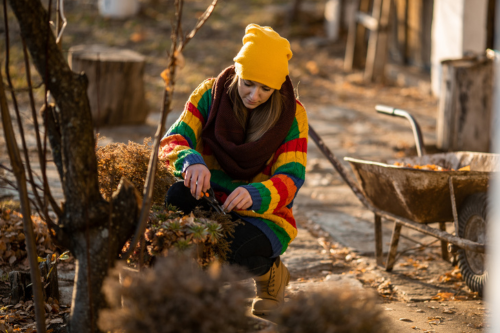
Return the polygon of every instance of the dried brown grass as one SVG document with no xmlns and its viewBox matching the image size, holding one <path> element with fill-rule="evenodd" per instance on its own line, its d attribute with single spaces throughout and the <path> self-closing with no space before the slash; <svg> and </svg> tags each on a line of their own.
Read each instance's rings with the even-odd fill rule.
<svg viewBox="0 0 500 333">
<path fill-rule="evenodd" d="M 294 333 L 311 332 L 334 333 L 384 333 L 389 332 L 387 325 L 387 319 L 383 314 L 381 307 L 377 306 L 375 296 L 366 292 L 344 287 L 341 287 L 301 293 L 285 304 L 282 310 L 270 319 L 277 324 L 280 329 L 280 333 Z"/>
<path fill-rule="evenodd" d="M 202 270 L 189 256 L 177 254 L 159 260 L 154 268 L 136 272 L 122 267 L 114 270 L 104 282 L 104 292 L 111 308 L 100 312 L 98 324 L 100 329 L 104 331 L 131 333 L 141 332 L 158 333 L 184 332 L 201 333 L 229 333 L 242 332 L 247 324 L 245 300 L 246 290 L 237 282 L 238 278 L 230 267 L 217 264 L 211 266 L 206 270 Z"/>
<path fill-rule="evenodd" d="M 97 147 L 96 154 L 98 165 L 98 175 L 101 194 L 107 199 L 111 198 L 112 194 L 117 188 L 122 176 L 131 181 L 139 192 L 143 194 L 145 180 L 147 173 L 151 151 L 152 151 L 151 138 L 146 138 L 143 144 L 139 144 L 131 141 L 127 144 L 119 143 L 114 143 L 101 147 Z M 175 182 L 175 178 L 162 160 L 159 160 L 155 177 L 153 192 L 153 204 L 162 205 L 168 188 Z"/>
</svg>

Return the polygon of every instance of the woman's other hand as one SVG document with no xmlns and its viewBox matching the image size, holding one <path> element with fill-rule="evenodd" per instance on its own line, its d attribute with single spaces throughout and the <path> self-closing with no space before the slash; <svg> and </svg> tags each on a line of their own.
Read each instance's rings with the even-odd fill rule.
<svg viewBox="0 0 500 333">
<path fill-rule="evenodd" d="M 205 165 L 201 164 L 195 164 L 190 166 L 185 170 L 184 177 L 184 185 L 190 189 L 192 195 L 198 200 L 202 197 L 201 193 L 209 190 L 210 188 L 210 182 L 211 174 L 209 170 Z"/>
<path fill-rule="evenodd" d="M 253 203 L 250 193 L 246 189 L 242 187 L 238 187 L 228 196 L 223 206 L 223 207 L 228 213 L 234 209 L 241 210 L 247 209 L 251 207 Z"/>
</svg>

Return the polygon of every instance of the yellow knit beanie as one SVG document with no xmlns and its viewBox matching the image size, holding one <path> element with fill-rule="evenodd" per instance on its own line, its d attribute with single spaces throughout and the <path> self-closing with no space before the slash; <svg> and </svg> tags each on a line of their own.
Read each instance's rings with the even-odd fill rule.
<svg viewBox="0 0 500 333">
<path fill-rule="evenodd" d="M 270 27 L 262 27 L 255 24 L 251 24 L 246 27 L 245 34 L 243 38 L 243 46 L 234 60 L 236 73 L 241 79 L 255 81 L 274 89 L 280 89 L 286 78 L 289 73 L 288 66 L 288 61 L 292 56 L 292 52 L 288 40 L 282 37 Z"/>
</svg>

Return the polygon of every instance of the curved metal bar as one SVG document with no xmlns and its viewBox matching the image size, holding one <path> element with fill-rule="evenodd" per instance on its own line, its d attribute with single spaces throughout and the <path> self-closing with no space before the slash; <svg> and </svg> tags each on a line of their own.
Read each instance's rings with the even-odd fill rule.
<svg viewBox="0 0 500 333">
<path fill-rule="evenodd" d="M 422 132 L 418 123 L 414 117 L 407 111 L 388 106 L 380 105 L 376 105 L 375 109 L 379 113 L 393 116 L 398 117 L 406 118 L 411 124 L 414 137 L 416 144 L 417 153 L 419 157 L 425 155 L 425 149 L 424 145 Z"/>
</svg>

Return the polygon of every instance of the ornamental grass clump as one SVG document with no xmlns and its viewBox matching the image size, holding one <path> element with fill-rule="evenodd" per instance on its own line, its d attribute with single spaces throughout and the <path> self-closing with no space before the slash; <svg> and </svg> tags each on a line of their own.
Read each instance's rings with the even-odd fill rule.
<svg viewBox="0 0 500 333">
<path fill-rule="evenodd" d="M 101 147 L 97 147 L 96 152 L 98 167 L 98 177 L 101 194 L 107 199 L 111 198 L 112 194 L 116 189 L 122 177 L 126 178 L 133 183 L 137 190 L 142 194 L 147 173 L 149 161 L 152 150 L 151 139 L 147 137 L 142 144 L 129 141 L 129 144 L 117 143 L 110 144 Z M 175 181 L 174 177 L 167 167 L 164 161 L 158 160 L 153 190 L 153 204 L 162 205 L 167 191 Z"/>
<path fill-rule="evenodd" d="M 166 257 L 172 251 L 182 251 L 190 249 L 194 252 L 196 258 L 199 264 L 204 267 L 216 260 L 226 260 L 227 253 L 229 250 L 229 244 L 227 240 L 234 231 L 235 226 L 238 222 L 233 221 L 226 215 L 204 211 L 197 209 L 189 215 L 185 215 L 172 206 L 166 208 L 155 206 L 150 213 L 149 217 L 144 235 L 145 243 L 145 250 L 141 251 L 141 246 L 139 243 L 127 263 L 132 267 L 137 267 L 137 264 L 141 263 L 140 256 L 142 252 L 142 264 L 149 266 L 153 264 L 158 257 Z M 131 242 L 127 242 L 121 253 L 126 253 Z"/>
<path fill-rule="evenodd" d="M 218 262 L 203 270 L 190 256 L 177 253 L 164 258 L 159 259 L 153 268 L 147 268 L 139 272 L 135 272 L 123 267 L 113 270 L 108 278 L 104 282 L 103 290 L 110 307 L 100 313 L 98 324 L 100 329 L 107 332 L 134 333 L 138 332 L 161 333 L 181 332 L 188 333 L 230 333 L 245 332 L 248 320 L 246 316 L 245 296 L 248 292 L 242 285 L 237 282 L 238 278 L 234 271 L 228 266 L 221 266 Z"/>
<path fill-rule="evenodd" d="M 376 303 L 375 297 L 365 292 L 343 287 L 301 293 L 286 303 L 281 311 L 270 319 L 278 325 L 280 333 L 296 333 L 311 332 L 334 333 L 384 333 L 389 332 L 387 325 L 387 318 L 383 315 L 383 311 Z"/>
</svg>

